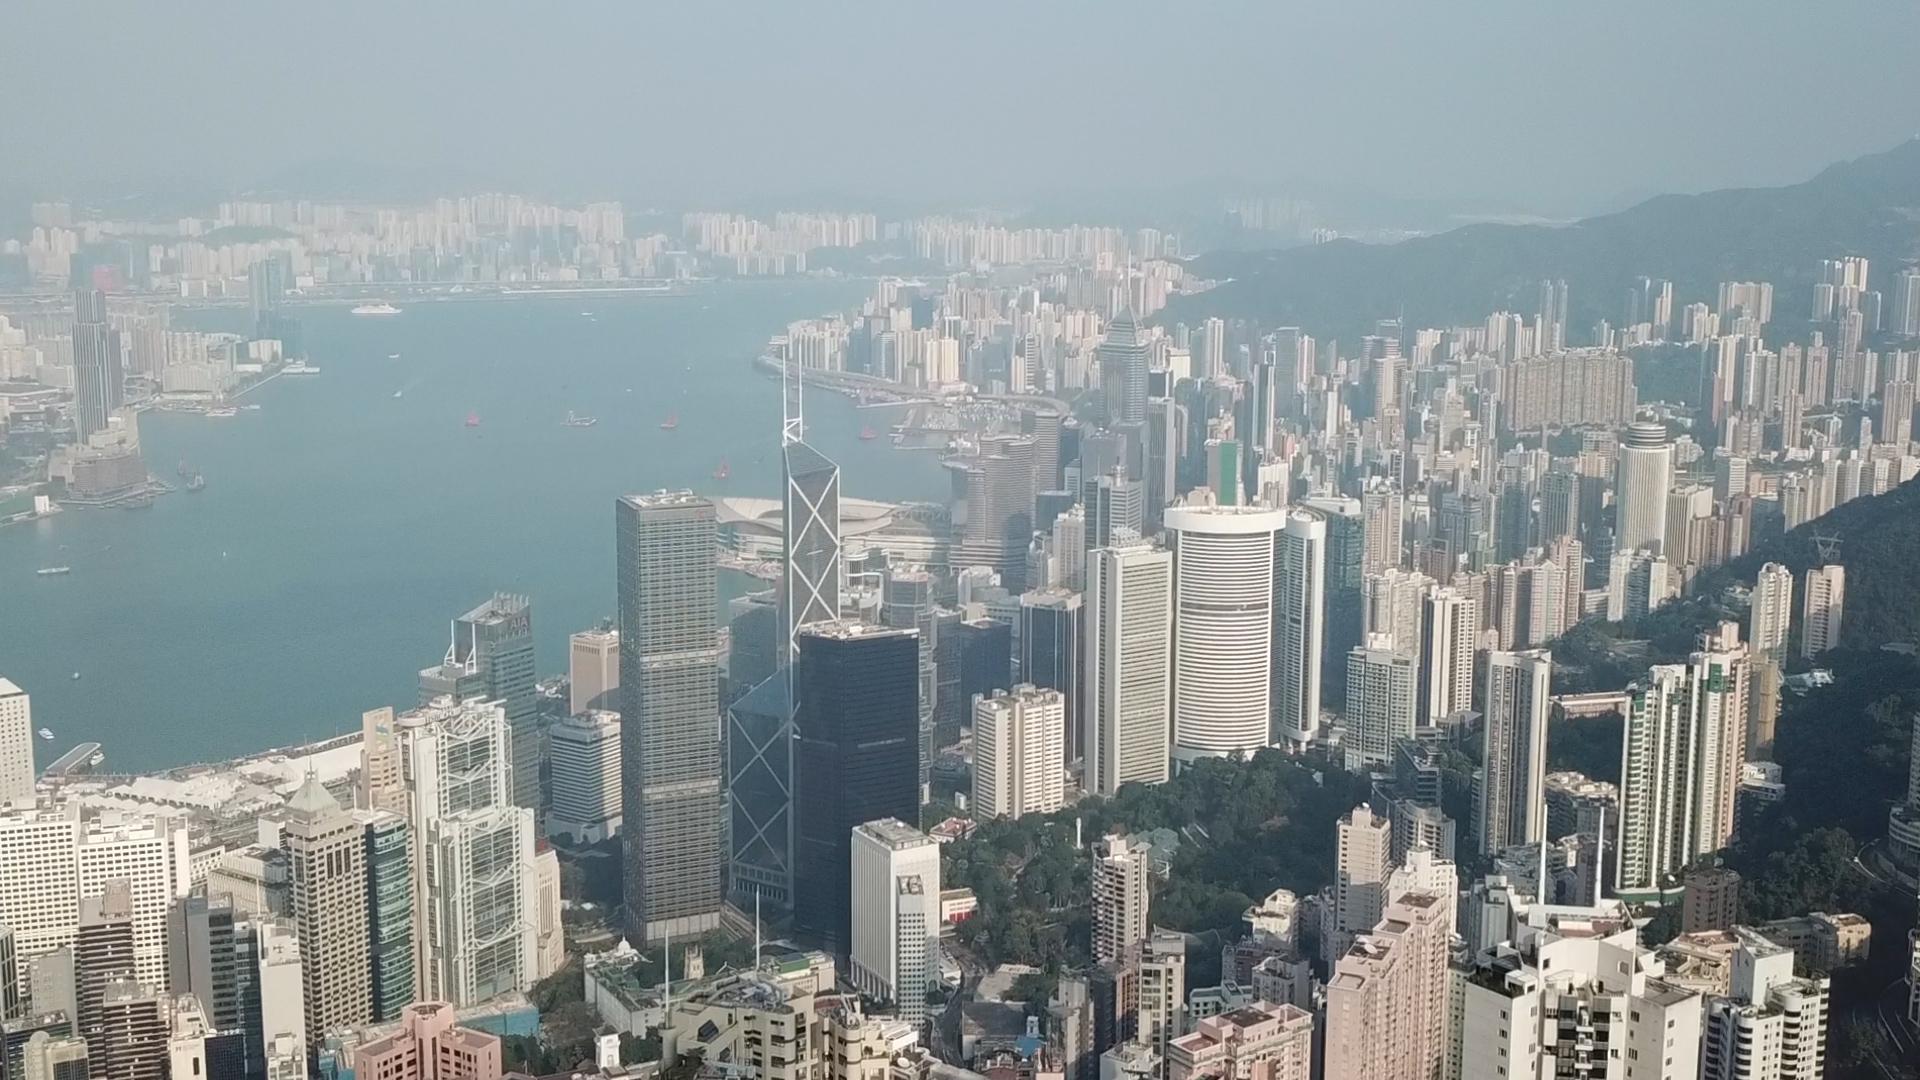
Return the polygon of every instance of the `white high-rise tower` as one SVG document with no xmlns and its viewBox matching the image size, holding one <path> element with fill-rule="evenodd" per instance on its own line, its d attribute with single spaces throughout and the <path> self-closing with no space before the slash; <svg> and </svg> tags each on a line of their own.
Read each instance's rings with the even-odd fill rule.
<svg viewBox="0 0 1920 1080">
<path fill-rule="evenodd" d="M 1082 686 L 1085 737 L 1083 789 L 1109 795 L 1126 783 L 1160 783 L 1167 780 L 1171 749 L 1169 717 L 1173 629 L 1173 555 L 1145 543 L 1093 550 L 1087 565 L 1085 677 Z"/>
<path fill-rule="evenodd" d="M 1175 621 L 1172 708 L 1174 757 L 1181 760 L 1250 753 L 1272 742 L 1277 619 L 1275 613 L 1277 540 L 1287 520 L 1281 511 L 1257 507 L 1184 506 L 1167 509 L 1164 520 L 1173 551 Z M 1324 534 L 1324 525 L 1316 520 L 1311 523 Z"/>
<path fill-rule="evenodd" d="M 1664 427 L 1658 423 L 1643 421 L 1631 424 L 1621 438 L 1616 462 L 1615 485 L 1616 510 L 1614 551 L 1631 552 L 1663 545 L 1666 531 L 1666 515 L 1672 470 L 1673 449 Z"/>
<path fill-rule="evenodd" d="M 1325 626 L 1325 582 L 1327 527 L 1325 520 L 1307 513 L 1289 513 L 1279 541 L 1276 633 L 1279 641 L 1274 686 L 1276 735 L 1297 747 L 1312 741 L 1319 731 L 1321 692 L 1321 664 Z"/>
<path fill-rule="evenodd" d="M 1748 627 L 1749 644 L 1756 652 L 1768 655 L 1777 660 L 1783 655 L 1788 638 L 1792 614 L 1794 589 L 1791 570 L 1782 564 L 1768 563 L 1761 567 L 1751 594 Z"/>
</svg>

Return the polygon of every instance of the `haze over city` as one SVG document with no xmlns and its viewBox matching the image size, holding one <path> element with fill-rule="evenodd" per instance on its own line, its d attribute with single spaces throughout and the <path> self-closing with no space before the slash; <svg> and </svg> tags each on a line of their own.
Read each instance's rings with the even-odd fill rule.
<svg viewBox="0 0 1920 1080">
<path fill-rule="evenodd" d="M 27 4 L 10 11 L 0 50 L 0 143 L 18 149 L 0 160 L 0 182 L 43 194 L 70 184 L 114 194 L 168 184 L 236 191 L 344 175 L 370 192 L 444 182 L 670 205 L 713 199 L 849 196 L 903 203 L 1031 200 L 1047 194 L 1298 180 L 1493 212 L 1579 217 L 1655 193 L 1789 182 L 1914 134 L 1920 75 L 1910 61 L 1920 16 L 1912 4 L 1671 4 L 1641 0 L 1592 5 L 1373 3 L 993 3 L 922 4 L 571 5 L 558 17 L 496 2 L 304 6 Z M 76 77 L 74 50 L 84 41 L 87 77 Z"/>
<path fill-rule="evenodd" d="M 257 5 L 25 4 L 0 16 L 0 1080 L 1871 1080 L 1920 1076 L 1920 70 L 1920 6 L 1906 4 L 1154 3 Z"/>
</svg>

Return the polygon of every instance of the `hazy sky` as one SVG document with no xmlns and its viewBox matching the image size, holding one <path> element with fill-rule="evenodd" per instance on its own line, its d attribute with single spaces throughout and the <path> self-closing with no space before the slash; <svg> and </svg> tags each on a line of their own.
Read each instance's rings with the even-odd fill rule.
<svg viewBox="0 0 1920 1080">
<path fill-rule="evenodd" d="M 833 191 L 919 199 L 1007 199 L 1044 191 L 1169 187 L 1228 178 L 1256 181 L 1291 177 L 1555 214 L 1613 206 L 1623 195 L 1798 180 L 1834 160 L 1885 148 L 1920 130 L 1920 5 L 1907 0 L 1417 0 L 1097 2 L 473 3 L 110 3 L 12 0 L 0 18 L 0 183 L 41 192 L 186 181 L 237 189 L 315 162 L 353 161 L 411 176 L 449 176 L 449 189 L 487 183 L 568 196 L 601 194 L 678 201 Z"/>
</svg>

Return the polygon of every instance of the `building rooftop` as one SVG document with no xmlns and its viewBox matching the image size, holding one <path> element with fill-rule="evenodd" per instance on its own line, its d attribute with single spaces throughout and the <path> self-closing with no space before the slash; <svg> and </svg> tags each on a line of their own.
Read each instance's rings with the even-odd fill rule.
<svg viewBox="0 0 1920 1080">
<path fill-rule="evenodd" d="M 664 489 L 648 494 L 631 494 L 620 497 L 621 502 L 637 509 L 686 508 L 710 505 L 709 500 L 690 490 L 683 489 L 671 491 Z"/>
<path fill-rule="evenodd" d="M 796 635 L 819 637 L 840 640 L 856 640 L 887 637 L 917 637 L 918 629 L 889 627 L 859 621 L 842 619 L 805 624 L 797 629 Z"/>
</svg>

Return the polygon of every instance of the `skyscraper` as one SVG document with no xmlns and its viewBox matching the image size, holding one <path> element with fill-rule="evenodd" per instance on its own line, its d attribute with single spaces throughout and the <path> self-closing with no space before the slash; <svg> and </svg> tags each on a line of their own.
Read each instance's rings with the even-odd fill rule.
<svg viewBox="0 0 1920 1080">
<path fill-rule="evenodd" d="M 1663 424 L 1642 421 L 1631 424 L 1621 438 L 1617 454 L 1615 478 L 1615 553 L 1632 552 L 1663 544 L 1666 532 L 1666 513 L 1672 473 L 1673 449 Z"/>
<path fill-rule="evenodd" d="M 782 640 L 781 665 L 790 664 L 795 633 L 800 626 L 839 618 L 841 588 L 840 479 L 839 466 L 803 441 L 786 441 L 782 448 L 783 476 L 783 561 L 780 593 Z"/>
<path fill-rule="evenodd" d="M 851 981 L 865 996 L 893 1003 L 897 1017 L 915 1026 L 925 1019 L 927 991 L 939 980 L 940 881 L 940 846 L 923 832 L 896 819 L 881 819 L 860 824 L 852 832 L 850 861 L 851 873 L 852 937 L 850 945 Z"/>
<path fill-rule="evenodd" d="M 83 443 L 107 426 L 109 417 L 124 403 L 124 374 L 118 333 L 109 327 L 105 296 L 97 290 L 82 288 L 75 292 L 75 322 L 73 330 L 74 424 L 77 441 Z"/>
<path fill-rule="evenodd" d="M 1361 804 L 1336 823 L 1336 874 L 1334 886 L 1332 932 L 1330 939 L 1321 943 L 1326 958 L 1331 964 L 1344 954 L 1356 935 L 1375 925 L 1379 920 L 1386 901 L 1386 884 L 1391 871 L 1392 828 L 1388 820 L 1375 814 L 1369 805 Z"/>
<path fill-rule="evenodd" d="M 617 699 L 601 700 L 619 688 L 619 632 L 609 625 L 594 629 L 577 632 L 569 637 L 569 713 L 578 714 L 593 708 L 612 708 L 618 704 Z"/>
<path fill-rule="evenodd" d="M 919 727 L 918 750 L 918 781 L 924 800 L 929 790 L 932 761 L 937 751 L 935 744 L 935 710 L 938 687 L 934 633 L 934 582 L 931 574 L 923 569 L 889 566 L 881 575 L 881 622 L 888 627 L 915 631 L 918 650 L 917 666 Z"/>
<path fill-rule="evenodd" d="M 148 990 L 138 981 L 123 978 L 113 981 L 105 988 L 100 1007 L 100 1023 L 95 1036 L 89 1036 L 90 1051 L 96 1037 L 101 1051 L 91 1055 L 94 1074 L 100 1080 L 165 1080 L 168 1076 L 168 1043 L 169 1027 L 166 1006 L 160 993 Z"/>
<path fill-rule="evenodd" d="M 1420 725 L 1435 725 L 1473 708 L 1475 663 L 1480 627 L 1478 598 L 1450 585 L 1428 588 L 1421 600 L 1421 624 L 1418 657 L 1418 684 L 1416 690 L 1416 719 Z"/>
<path fill-rule="evenodd" d="M 1307 513 L 1290 513 L 1280 536 L 1275 606 L 1278 653 L 1273 675 L 1276 698 L 1276 734 L 1296 747 L 1311 742 L 1319 732 L 1323 639 L 1325 628 L 1325 586 L 1328 522 Z"/>
<path fill-rule="evenodd" d="M 1168 509 L 1164 518 L 1173 555 L 1174 617 L 1172 708 L 1174 757 L 1183 760 L 1251 753 L 1275 741 L 1274 691 L 1279 622 L 1275 605 L 1278 538 L 1287 521 L 1282 511 L 1253 507 L 1183 506 Z"/>
<path fill-rule="evenodd" d="M 1778 661 L 1783 658 L 1788 638 L 1793 607 L 1793 580 L 1791 570 L 1784 565 L 1770 562 L 1761 567 L 1751 594 L 1748 627 L 1749 645 L 1758 654 L 1764 654 Z"/>
<path fill-rule="evenodd" d="M 918 647 L 916 631 L 833 621 L 805 627 L 800 634 L 793 675 L 793 818 L 795 885 L 793 904 L 795 928 L 844 949 L 851 945 L 851 836 L 856 825 L 883 818 L 914 819 L 918 812 Z"/>
<path fill-rule="evenodd" d="M 621 664 L 624 873 L 627 934 L 648 942 L 670 935 L 689 937 L 717 927 L 722 899 L 724 819 L 719 731 L 719 650 L 716 635 L 716 518 L 712 503 L 688 491 L 622 497 L 616 504 L 616 551 Z"/>
<path fill-rule="evenodd" d="M 1080 731 L 1081 685 L 1085 628 L 1084 596 L 1060 588 L 1027 592 L 1020 596 L 1018 641 L 1020 681 L 1062 692 L 1069 717 L 1069 738 L 1063 752 L 1069 756 L 1081 750 L 1085 735 Z"/>
<path fill-rule="evenodd" d="M 396 727 L 407 784 L 413 874 L 415 969 L 420 996 L 462 1006 L 530 986 L 537 979 L 534 930 L 533 863 L 535 851 L 533 811 L 510 803 L 509 738 L 501 706 L 492 702 L 440 700 L 399 717 Z"/>
<path fill-rule="evenodd" d="M 84 1037 L 95 1041 L 103 1035 L 103 1004 L 108 987 L 116 982 L 135 979 L 135 941 L 132 891 L 129 881 L 112 880 L 101 895 L 80 898 L 79 923 L 73 951 L 76 1016 L 76 1030 Z M 103 1053 L 103 1070 L 112 1067 L 110 1053 Z"/>
<path fill-rule="evenodd" d="M 1415 724 L 1415 665 L 1410 653 L 1396 648 L 1389 635 L 1372 635 L 1366 645 L 1351 650 L 1348 659 L 1347 684 L 1347 730 L 1343 744 L 1347 771 L 1357 773 L 1390 765 L 1397 741 L 1412 737 Z"/>
<path fill-rule="evenodd" d="M 1654 665 L 1645 679 L 1631 688 L 1624 744 L 1616 849 L 1616 888 L 1626 898 L 1651 895 L 1673 886 L 1673 876 L 1694 860 L 1722 849 L 1732 835 L 1734 802 L 1745 752 L 1749 663 L 1745 648 L 1725 635 L 1711 636 L 1686 664 Z"/>
<path fill-rule="evenodd" d="M 1109 325 L 1103 340 L 1096 350 L 1110 422 L 1117 425 L 1138 424 L 1145 420 L 1149 358 L 1144 332 L 1130 309 L 1116 316 Z"/>
<path fill-rule="evenodd" d="M 1365 1077 L 1369 1080 L 1427 1080 L 1439 1074 L 1448 1051 L 1448 959 L 1451 898 L 1415 891 L 1387 905 L 1375 925 L 1356 936 L 1351 947 L 1338 955 L 1327 987 L 1325 1073 L 1327 1077 Z"/>
<path fill-rule="evenodd" d="M 501 703 L 510 739 L 511 797 L 514 804 L 538 810 L 540 803 L 540 777 L 541 741 L 538 725 L 538 700 L 530 601 L 525 597 L 500 593 L 451 622 L 449 647 L 440 670 L 461 687 L 455 698 L 474 696 Z M 423 671 L 423 691 L 430 691 L 432 682 Z M 423 692 L 423 701 L 438 695 Z"/>
<path fill-rule="evenodd" d="M 1064 805 L 1066 719 L 1063 694 L 1023 683 L 1007 692 L 974 700 L 972 730 L 972 812 L 979 818 L 999 817 L 1016 818 L 1029 813 L 1051 813 Z"/>
<path fill-rule="evenodd" d="M 739 905 L 751 907 L 756 897 L 777 908 L 787 908 L 793 900 L 793 796 L 794 724 L 789 669 L 765 679 L 728 707 L 726 728 L 729 824 L 729 889 Z"/>
<path fill-rule="evenodd" d="M 1838 563 L 1808 569 L 1804 581 L 1801 651 L 1802 658 L 1812 659 L 1840 644 L 1845 594 L 1845 567 Z"/>
<path fill-rule="evenodd" d="M 1097 964 L 1125 963 L 1136 957 L 1149 935 L 1150 870 L 1146 846 L 1125 836 L 1107 836 L 1095 844 L 1092 877 L 1093 954 Z"/>
<path fill-rule="evenodd" d="M 311 772 L 289 801 L 283 839 L 289 858 L 293 918 L 298 936 L 304 985 L 306 1032 L 318 1034 L 372 1020 L 372 987 L 364 831 L 359 822 L 340 806 Z"/>
<path fill-rule="evenodd" d="M 1118 469 L 1083 481 L 1083 490 L 1087 497 L 1085 509 L 1085 545 L 1088 550 L 1125 543 L 1130 537 L 1137 537 L 1144 532 L 1145 508 L 1145 492 L 1140 482 L 1127 477 L 1124 469 Z"/>
<path fill-rule="evenodd" d="M 1169 711 L 1171 676 L 1173 561 L 1171 553 L 1143 543 L 1095 550 L 1089 558 L 1083 707 L 1085 741 L 1082 788 L 1093 793 L 1112 794 L 1125 783 L 1162 783 L 1168 778 L 1171 748 Z"/>
<path fill-rule="evenodd" d="M 1544 783 L 1552 656 L 1544 651 L 1515 652 L 1495 651 L 1489 654 L 1484 689 L 1482 771 L 1479 784 L 1476 831 L 1480 853 L 1491 854 L 1514 845 L 1543 842 L 1546 838 Z"/>
<path fill-rule="evenodd" d="M 1731 934 L 1736 942 L 1727 994 L 1708 998 L 1701 1040 L 1701 1080 L 1788 1080 L 1825 1076 L 1827 1029 L 1830 1018 L 1828 975 L 1795 976 L 1795 951 L 1747 927 L 1736 927 Z"/>
<path fill-rule="evenodd" d="M 1370 576 L 1401 565 L 1404 529 L 1403 497 L 1396 486 L 1381 478 L 1371 478 L 1365 486 L 1360 497 L 1364 522 L 1363 529 L 1365 546 L 1362 567 L 1364 573 Z"/>
<path fill-rule="evenodd" d="M 551 785 L 551 808 L 548 820 L 548 834 L 568 836 L 580 843 L 597 843 L 619 832 L 621 816 L 620 720 L 617 713 L 595 710 L 554 723 L 549 730 L 549 765 Z"/>
<path fill-rule="evenodd" d="M 415 877 L 413 866 L 413 840 L 406 815 L 380 810 L 355 810 L 354 815 L 362 830 L 367 884 L 368 949 L 371 961 L 370 988 L 372 998 L 371 1015 L 375 1022 L 392 1022 L 415 997 L 416 964 Z M 435 884 L 450 891 L 452 884 L 442 881 Z"/>
<path fill-rule="evenodd" d="M 35 789 L 34 736 L 29 695 L 17 685 L 4 677 L 0 677 L 0 805 L 33 799 Z"/>
</svg>

